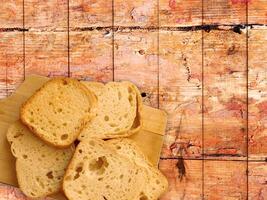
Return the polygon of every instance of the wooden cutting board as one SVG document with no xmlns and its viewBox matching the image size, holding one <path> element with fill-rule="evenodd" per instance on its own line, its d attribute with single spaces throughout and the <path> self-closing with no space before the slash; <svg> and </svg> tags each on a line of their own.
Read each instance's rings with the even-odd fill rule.
<svg viewBox="0 0 267 200">
<path fill-rule="evenodd" d="M 47 81 L 50 80 L 46 77 L 38 76 L 28 76 L 25 80 L 12 96 L 0 101 L 0 173 L 0 182 L 12 185 L 17 186 L 15 167 L 15 158 L 11 155 L 10 147 L 6 139 L 6 132 L 9 126 L 14 122 L 19 119 L 19 111 L 22 104 L 38 89 Z M 144 118 L 144 125 L 142 129 L 136 134 L 130 137 L 132 139 L 137 142 L 137 143 L 153 164 L 157 166 L 159 161 L 163 139 L 165 132 L 166 123 L 167 119 L 166 112 L 146 106 L 144 106 L 143 114 Z M 54 198 L 59 199 L 65 199 L 64 194 L 53 195 Z"/>
</svg>

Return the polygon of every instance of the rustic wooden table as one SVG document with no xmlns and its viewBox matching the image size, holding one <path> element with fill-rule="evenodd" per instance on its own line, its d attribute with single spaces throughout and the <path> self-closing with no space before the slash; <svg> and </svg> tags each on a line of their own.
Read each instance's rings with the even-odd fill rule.
<svg viewBox="0 0 267 200">
<path fill-rule="evenodd" d="M 105 0 L 0 0 L 0 97 L 4 98 L 12 93 L 28 74 L 38 74 L 52 77 L 61 75 L 90 80 L 106 81 L 131 80 L 141 88 L 143 98 L 146 104 L 166 110 L 169 118 L 166 136 L 159 167 L 169 180 L 169 191 L 161 200 L 199 199 L 220 200 L 241 200 L 245 199 L 262 200 L 267 199 L 267 25 L 267 0 Z M 11 200 L 26 199 L 18 190 L 6 185 L 0 185 L 0 199 Z"/>
</svg>

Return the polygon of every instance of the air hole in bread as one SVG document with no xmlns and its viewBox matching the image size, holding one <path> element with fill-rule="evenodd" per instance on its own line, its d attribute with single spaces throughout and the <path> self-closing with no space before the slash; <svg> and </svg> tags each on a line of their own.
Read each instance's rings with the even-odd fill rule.
<svg viewBox="0 0 267 200">
<path fill-rule="evenodd" d="M 108 124 L 112 127 L 117 127 L 118 125 L 114 123 L 110 123 Z"/>
<path fill-rule="evenodd" d="M 63 85 L 67 85 L 69 83 L 65 80 L 63 80 Z"/>
<path fill-rule="evenodd" d="M 54 191 L 50 188 L 47 190 L 50 192 Z"/>
<path fill-rule="evenodd" d="M 105 116 L 104 119 L 105 121 L 109 121 L 109 116 Z"/>
<path fill-rule="evenodd" d="M 96 173 L 98 174 L 103 174 L 105 171 L 106 167 L 108 167 L 109 163 L 108 164 L 107 160 L 105 156 L 101 156 L 101 157 L 96 158 L 98 159 L 93 159 L 89 165 L 89 170 L 92 171 L 98 172 Z"/>
<path fill-rule="evenodd" d="M 160 181 L 158 180 L 156 180 L 156 184 L 160 184 Z"/>
<path fill-rule="evenodd" d="M 110 189 L 110 185 L 106 185 L 107 190 L 109 187 Z"/>
<path fill-rule="evenodd" d="M 35 196 L 35 194 L 33 192 L 29 193 L 33 196 Z"/>
<path fill-rule="evenodd" d="M 61 140 L 66 140 L 68 138 L 68 134 L 64 134 L 61 136 Z"/>
<path fill-rule="evenodd" d="M 121 100 L 122 96 L 121 92 L 119 90 L 118 95 L 118 99 Z"/>
<path fill-rule="evenodd" d="M 44 159 L 45 155 L 44 154 L 41 155 Z"/>
<path fill-rule="evenodd" d="M 125 115 L 124 113 L 124 118 L 127 118 L 128 117 L 128 113 L 126 113 Z"/>
<path fill-rule="evenodd" d="M 140 200 L 148 200 L 148 197 L 147 196 L 143 194 L 140 198 Z"/>
<path fill-rule="evenodd" d="M 16 138 L 17 138 L 24 135 L 24 134 L 20 132 L 16 132 L 18 133 L 13 137 Z"/>
<path fill-rule="evenodd" d="M 86 189 L 86 186 L 84 185 L 80 186 L 83 188 L 81 189 Z"/>
<path fill-rule="evenodd" d="M 23 157 L 25 159 L 29 158 L 28 157 L 28 156 L 24 154 Z"/>
<path fill-rule="evenodd" d="M 92 140 L 88 143 L 92 146 L 95 146 L 94 140 L 93 142 Z"/>
<path fill-rule="evenodd" d="M 63 123 L 63 126 L 67 126 L 67 123 Z"/>
<path fill-rule="evenodd" d="M 65 181 L 67 181 L 71 180 L 71 176 L 70 175 L 66 177 L 65 176 Z"/>
<path fill-rule="evenodd" d="M 103 179 L 103 177 L 99 178 L 98 177 L 98 181 L 102 181 Z"/>
<path fill-rule="evenodd" d="M 31 111 L 30 114 L 33 115 L 33 111 Z"/>
<path fill-rule="evenodd" d="M 77 151 L 80 153 L 82 153 L 82 150 L 80 149 Z"/>
<path fill-rule="evenodd" d="M 130 177 L 128 180 L 128 183 L 130 183 L 132 179 Z"/>
<path fill-rule="evenodd" d="M 53 173 L 52 171 L 48 172 L 46 175 L 49 179 L 53 179 L 54 178 Z"/>
<path fill-rule="evenodd" d="M 133 91 L 131 87 L 128 87 L 128 92 L 130 93 L 134 92 Z"/>
<path fill-rule="evenodd" d="M 57 112 L 58 111 L 60 113 L 63 111 L 62 108 L 58 108 Z"/>
<path fill-rule="evenodd" d="M 132 95 L 129 95 L 128 99 L 131 104 L 133 100 L 133 99 Z"/>
<path fill-rule="evenodd" d="M 51 102 L 49 102 L 49 105 L 52 106 L 54 104 Z"/>
<path fill-rule="evenodd" d="M 56 133 L 51 134 L 55 137 L 56 137 Z"/>
<path fill-rule="evenodd" d="M 117 144 L 116 149 L 120 150 L 121 148 L 122 147 L 118 145 Z"/>
<path fill-rule="evenodd" d="M 81 171 L 82 173 L 83 167 L 83 163 L 79 163 L 76 168 L 76 170 L 75 168 L 76 173 L 74 177 L 74 180 L 78 179 L 80 176 Z"/>
<path fill-rule="evenodd" d="M 34 119 L 32 117 L 30 120 L 31 123 L 34 123 Z"/>
<path fill-rule="evenodd" d="M 123 174 L 121 174 L 119 178 L 122 179 L 123 178 Z"/>
</svg>

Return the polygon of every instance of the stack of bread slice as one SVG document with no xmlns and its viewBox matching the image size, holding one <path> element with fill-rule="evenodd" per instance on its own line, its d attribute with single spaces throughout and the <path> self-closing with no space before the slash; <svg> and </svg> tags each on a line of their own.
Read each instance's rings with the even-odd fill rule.
<svg viewBox="0 0 267 200">
<path fill-rule="evenodd" d="M 55 78 L 47 82 L 29 99 L 25 102 L 21 109 L 20 120 L 9 127 L 7 134 L 7 139 L 11 146 L 11 151 L 16 159 L 16 169 L 19 186 L 26 196 L 33 198 L 40 198 L 63 190 L 67 198 L 71 200 L 81 199 L 92 200 L 156 200 L 165 192 L 168 186 L 168 182 L 161 172 L 151 164 L 133 140 L 126 138 L 142 128 L 142 101 L 139 91 L 135 85 L 129 82 L 112 82 L 105 84 L 94 82 L 82 82 L 69 78 Z M 74 144 L 76 140 L 79 144 L 76 148 Z"/>
</svg>

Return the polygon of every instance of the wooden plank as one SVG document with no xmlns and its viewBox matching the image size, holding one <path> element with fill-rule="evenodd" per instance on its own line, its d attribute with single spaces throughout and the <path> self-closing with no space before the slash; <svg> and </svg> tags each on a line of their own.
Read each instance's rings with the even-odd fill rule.
<svg viewBox="0 0 267 200">
<path fill-rule="evenodd" d="M 126 80 L 131 81 L 137 85 L 143 94 L 144 98 L 143 99 L 146 104 L 154 107 L 158 107 L 158 68 L 157 59 L 158 52 L 157 47 L 157 32 L 155 31 L 123 29 L 115 32 L 114 51 L 114 77 L 116 81 L 121 80 Z"/>
<path fill-rule="evenodd" d="M 267 163 L 265 162 L 249 162 L 249 174 L 248 181 L 249 179 L 248 195 L 249 193 L 248 198 L 250 200 L 264 200 L 267 196 L 267 185 L 266 187 L 267 181 Z"/>
<path fill-rule="evenodd" d="M 163 27 L 170 27 L 189 26 L 193 26 L 202 25 L 202 1 L 200 0 L 188 0 L 184 1 L 176 0 L 159 0 L 159 14 L 160 26 Z"/>
<path fill-rule="evenodd" d="M 0 4 L 1 5 L 0 20 L 0 28 L 23 28 L 23 0 L 2 0 Z"/>
<path fill-rule="evenodd" d="M 159 166 L 160 169 L 167 178 L 169 183 L 169 188 L 166 194 L 165 194 L 159 199 L 164 200 L 197 200 L 201 199 L 203 193 L 202 192 L 202 160 L 186 160 L 178 159 L 180 160 L 172 159 L 168 159 L 166 160 L 161 160 Z"/>
<path fill-rule="evenodd" d="M 166 135 L 162 153 L 162 158 L 182 156 L 185 158 L 196 158 L 201 157 L 202 149 L 202 115 L 201 111 L 202 101 L 202 36 L 201 31 L 193 31 L 189 32 L 185 31 L 160 31 L 159 41 L 160 57 L 159 75 L 160 97 L 160 108 L 166 111 L 168 115 L 167 135 Z"/>
<path fill-rule="evenodd" d="M 267 24 L 267 1 L 265 0 L 247 0 L 248 2 L 248 23 L 251 24 Z"/>
<path fill-rule="evenodd" d="M 267 29 L 262 29 L 258 30 L 252 29 L 249 32 L 248 50 L 249 78 L 249 110 L 249 122 L 249 160 L 265 160 L 267 157 L 267 100 L 267 87 L 266 89 L 267 81 L 267 59 L 266 61 L 267 53 Z"/>
<path fill-rule="evenodd" d="M 94 0 L 90 1 L 78 0 L 70 0 L 69 2 L 70 24 L 70 28 L 76 28 L 81 27 L 79 28 L 90 27 L 99 27 L 112 26 L 112 0 Z"/>
<path fill-rule="evenodd" d="M 24 78 L 24 70 L 23 47 L 23 33 L 21 32 L 0 32 L 0 63 L 1 69 L 0 76 L 1 80 L 0 89 L 0 97 L 2 98 L 6 96 L 11 94 L 23 80 Z"/>
<path fill-rule="evenodd" d="M 97 81 L 105 82 L 112 81 L 113 75 L 112 47 L 112 33 L 110 28 L 106 30 L 98 31 L 70 32 L 70 68 L 71 76 L 76 78 Z"/>
<path fill-rule="evenodd" d="M 247 119 L 246 100 L 247 96 L 246 79 L 246 33 L 239 34 L 229 30 L 216 30 L 204 33 L 204 104 L 204 153 L 206 158 L 227 159 L 238 159 L 245 160 L 247 153 L 246 128 Z"/>
<path fill-rule="evenodd" d="M 36 0 L 24 0 L 24 2 L 25 8 L 24 6 L 25 14 L 25 28 L 35 30 L 67 30 L 68 22 L 68 0 L 48 0 L 44 1 Z"/>
<path fill-rule="evenodd" d="M 246 172 L 247 166 L 246 162 L 240 161 L 209 161 L 205 160 L 204 163 L 204 199 L 207 200 L 215 200 L 213 199 L 220 200 L 247 200 L 247 177 Z"/>
<path fill-rule="evenodd" d="M 117 26 L 138 26 L 143 27 L 154 26 L 158 26 L 158 0 L 139 0 L 135 1 L 129 0 L 114 0 L 114 25 Z"/>
<path fill-rule="evenodd" d="M 48 76 L 56 76 L 60 75 L 67 76 L 68 74 L 68 47 L 67 32 L 25 32 L 25 69 L 26 75 L 34 74 Z"/>
<path fill-rule="evenodd" d="M 207 0 L 203 1 L 203 13 L 204 19 L 203 23 L 206 24 L 217 24 L 221 25 L 244 24 L 246 23 L 246 5 L 249 0 Z"/>
</svg>

